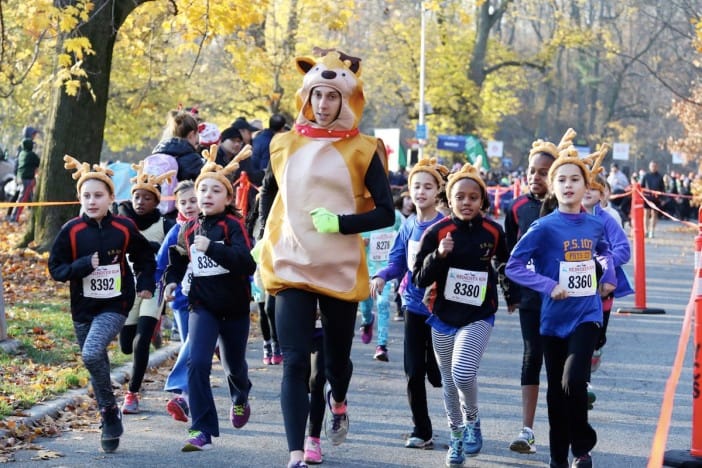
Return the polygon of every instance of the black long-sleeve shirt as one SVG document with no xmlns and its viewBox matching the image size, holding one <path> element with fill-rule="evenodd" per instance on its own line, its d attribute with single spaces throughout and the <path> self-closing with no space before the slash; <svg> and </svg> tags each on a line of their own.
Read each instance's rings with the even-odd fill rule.
<svg viewBox="0 0 702 468">
<path fill-rule="evenodd" d="M 444 218 L 431 226 L 424 233 L 416 259 L 411 278 L 417 287 L 427 287 L 436 282 L 436 300 L 432 312 L 446 324 L 459 328 L 492 315 L 498 310 L 497 274 L 493 266 L 493 259 L 499 264 L 505 264 L 508 258 L 504 232 L 501 226 L 493 221 L 479 216 L 469 221 L 464 221 L 453 216 Z M 450 268 L 475 272 L 487 272 L 485 297 L 481 305 L 473 305 L 446 299 L 445 291 Z M 454 243 L 454 248 L 445 258 L 441 258 L 438 253 L 439 242 L 450 233 Z M 457 294 L 464 293 L 459 286 Z"/>
</svg>

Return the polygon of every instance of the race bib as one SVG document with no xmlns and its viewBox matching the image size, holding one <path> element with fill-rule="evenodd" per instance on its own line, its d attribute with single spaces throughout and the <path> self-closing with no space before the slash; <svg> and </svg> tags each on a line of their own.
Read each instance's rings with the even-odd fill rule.
<svg viewBox="0 0 702 468">
<path fill-rule="evenodd" d="M 369 256 L 371 261 L 388 261 L 389 254 L 395 235 L 393 232 L 385 232 L 383 233 L 373 233 L 370 235 L 369 246 Z"/>
<path fill-rule="evenodd" d="M 229 270 L 221 266 L 203 252 L 196 249 L 194 245 L 190 245 L 191 264 L 194 277 L 202 277 L 220 275 L 229 273 Z"/>
<path fill-rule="evenodd" d="M 116 297 L 121 294 L 121 272 L 119 264 L 98 266 L 90 275 L 83 278 L 83 296 L 91 298 L 104 299 Z"/>
<path fill-rule="evenodd" d="M 414 269 L 415 261 L 420 249 L 420 242 L 418 241 L 409 240 L 407 248 L 407 265 L 409 270 L 411 271 Z"/>
<path fill-rule="evenodd" d="M 597 290 L 596 271 L 594 260 L 579 262 L 574 262 L 560 261 L 559 285 L 567 291 L 569 296 L 574 297 L 582 297 L 595 295 Z"/>
<path fill-rule="evenodd" d="M 193 272 L 192 263 L 188 263 L 188 265 L 185 274 L 181 283 L 181 291 L 183 295 L 189 295 L 191 285 L 193 276 Z"/>
<path fill-rule="evenodd" d="M 453 268 L 449 268 L 444 291 L 444 296 L 447 300 L 475 306 L 480 306 L 484 302 L 487 288 L 488 272 L 478 272 Z"/>
</svg>

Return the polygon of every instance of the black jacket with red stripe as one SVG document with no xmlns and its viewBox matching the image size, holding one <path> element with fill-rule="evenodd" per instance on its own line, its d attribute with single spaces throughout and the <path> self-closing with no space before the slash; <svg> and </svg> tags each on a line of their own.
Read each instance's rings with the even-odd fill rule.
<svg viewBox="0 0 702 468">
<path fill-rule="evenodd" d="M 251 245 L 242 220 L 230 212 L 211 216 L 202 216 L 195 220 L 189 221 L 181 228 L 177 246 L 172 246 L 169 250 L 169 264 L 164 274 L 167 283 L 181 283 L 191 258 L 190 249 L 196 234 L 204 235 L 211 239 L 205 255 L 230 272 L 211 276 L 193 276 L 188 297 L 192 307 L 206 309 L 221 319 L 240 318 L 249 314 L 249 305 L 251 298 L 249 277 L 255 272 L 256 264 L 250 253 Z"/>
<path fill-rule="evenodd" d="M 529 192 L 515 199 L 511 204 L 505 215 L 504 226 L 507 242 L 507 247 L 510 253 L 517 242 L 526 232 L 532 223 L 539 218 L 542 201 Z M 515 302 L 519 302 L 520 309 L 525 309 L 539 311 L 541 310 L 541 297 L 539 293 L 528 288 L 512 283 L 512 296 Z"/>
<path fill-rule="evenodd" d="M 498 223 L 479 215 L 469 221 L 463 221 L 453 216 L 444 218 L 427 229 L 422 238 L 419 252 L 417 255 L 412 277 L 417 287 L 427 287 L 436 281 L 436 298 L 432 311 L 440 320 L 449 325 L 459 328 L 493 315 L 498 309 L 497 276 L 493 263 L 503 267 L 508 258 L 504 232 Z M 447 300 L 444 294 L 449 268 L 488 273 L 487 288 L 483 303 L 478 306 Z M 440 242 L 449 232 L 454 242 L 454 250 L 443 259 L 438 256 L 438 247 Z"/>
<path fill-rule="evenodd" d="M 51 249 L 48 264 L 49 272 L 54 280 L 65 282 L 70 280 L 71 311 L 73 320 L 79 322 L 88 322 L 101 312 L 112 311 L 127 316 L 135 300 L 135 291 L 149 291 L 154 292 L 155 286 L 154 276 L 156 264 L 152 248 L 149 243 L 139 231 L 133 221 L 123 216 L 115 216 L 109 212 L 99 223 L 86 215 L 71 219 L 62 228 L 57 236 Z M 91 262 L 91 256 L 98 251 L 99 265 L 110 265 L 119 263 L 121 276 L 121 293 L 118 297 L 104 299 L 85 297 L 83 290 L 83 279 L 94 271 Z M 133 264 L 136 281 L 136 287 L 133 273 L 127 262 L 126 255 Z"/>
</svg>

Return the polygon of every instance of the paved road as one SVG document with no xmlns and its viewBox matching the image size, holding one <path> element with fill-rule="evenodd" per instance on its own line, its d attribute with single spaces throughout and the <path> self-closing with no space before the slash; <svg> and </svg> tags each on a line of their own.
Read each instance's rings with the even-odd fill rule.
<svg viewBox="0 0 702 468">
<path fill-rule="evenodd" d="M 682 229 L 670 222 L 662 222 L 656 239 L 647 241 L 648 307 L 664 308 L 666 315 L 614 315 L 610 323 L 609 339 L 601 368 L 592 378 L 599 399 L 590 417 L 600 439 L 592 455 L 598 467 L 642 467 L 646 464 L 658 418 L 664 387 L 673 362 L 683 316 L 693 282 L 694 270 L 693 240 L 696 232 Z M 188 426 L 171 420 L 164 408 L 169 395 L 158 390 L 147 391 L 142 399 L 143 414 L 125 416 L 126 432 L 118 452 L 108 455 L 99 451 L 99 432 L 68 432 L 57 438 L 37 441 L 45 448 L 65 454 L 63 458 L 41 462 L 30 460 L 36 453 L 29 451 L 17 453 L 15 466 L 148 466 L 191 466 L 284 467 L 288 459 L 279 404 L 279 383 L 282 367 L 261 365 L 261 344 L 253 341 L 249 347 L 250 377 L 253 383 L 251 420 L 243 429 L 235 430 L 227 422 L 228 404 L 220 366 L 216 364 L 213 376 L 222 432 L 211 451 L 200 453 L 180 453 Z M 405 449 L 402 440 L 411 427 L 401 362 L 402 323 L 391 322 L 388 364 L 372 360 L 373 346 L 356 341 L 353 348 L 354 373 L 349 394 L 351 430 L 347 443 L 335 448 L 323 439 L 324 466 L 351 467 L 408 467 L 443 466 L 445 450 L 424 451 Z M 547 428 L 545 391 L 542 387 L 535 428 L 539 452 L 531 456 L 512 453 L 507 447 L 520 428 L 521 411 L 519 377 L 522 347 L 517 316 L 509 316 L 502 307 L 481 368 L 479 401 L 485 442 L 480 456 L 467 460 L 465 467 L 515 467 L 548 465 Z M 673 420 L 666 448 L 685 450 L 689 449 L 691 434 L 691 348 L 689 344 L 681 381 L 677 391 Z M 440 446 L 446 443 L 448 436 L 440 390 L 429 389 L 430 410 Z M 633 307 L 633 297 L 615 302 L 615 307 Z"/>
</svg>

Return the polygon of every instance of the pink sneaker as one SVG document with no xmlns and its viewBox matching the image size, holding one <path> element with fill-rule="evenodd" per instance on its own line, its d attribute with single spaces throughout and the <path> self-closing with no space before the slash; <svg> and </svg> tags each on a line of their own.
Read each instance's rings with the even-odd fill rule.
<svg viewBox="0 0 702 468">
<path fill-rule="evenodd" d="M 280 365 L 283 361 L 283 355 L 279 345 L 277 342 L 273 343 L 272 351 L 271 364 L 276 365 Z"/>
<path fill-rule="evenodd" d="M 367 344 L 371 342 L 373 334 L 373 327 L 375 316 L 375 314 L 373 314 L 369 323 L 361 325 L 360 329 L 361 333 L 361 339 L 364 344 Z"/>
<path fill-rule="evenodd" d="M 168 413 L 172 416 L 174 420 L 184 422 L 188 422 L 189 410 L 188 404 L 184 398 L 180 397 L 175 397 L 168 402 L 166 406 Z"/>
<path fill-rule="evenodd" d="M 123 414 L 139 414 L 139 405 L 138 394 L 135 392 L 131 392 L 127 391 L 125 395 L 122 407 L 121 409 Z"/>
<path fill-rule="evenodd" d="M 321 464 L 323 461 L 320 439 L 315 437 L 308 436 L 305 443 L 304 458 L 304 462 L 311 464 Z"/>
</svg>

